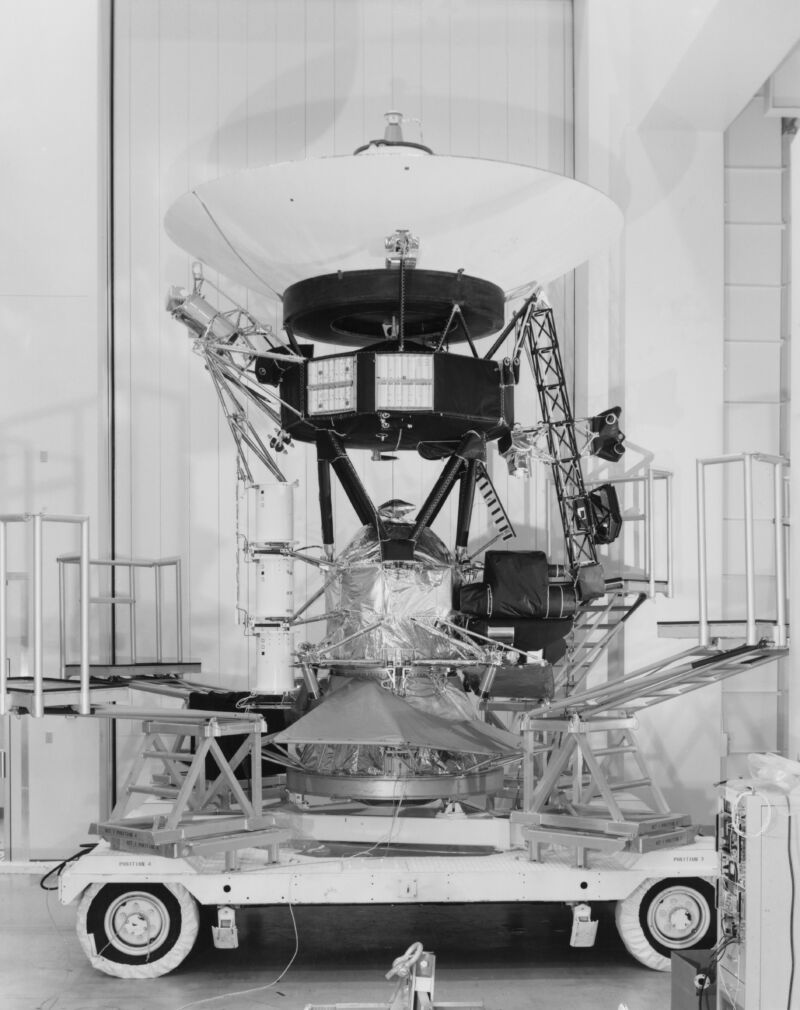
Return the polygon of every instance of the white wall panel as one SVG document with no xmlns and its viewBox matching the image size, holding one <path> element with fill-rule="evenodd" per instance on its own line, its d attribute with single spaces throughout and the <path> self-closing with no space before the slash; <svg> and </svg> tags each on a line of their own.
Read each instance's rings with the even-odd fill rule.
<svg viewBox="0 0 800 1010">
<path fill-rule="evenodd" d="M 780 341 L 770 342 L 726 342 L 725 355 L 725 394 L 727 402 L 777 402 L 780 385 Z"/>
<path fill-rule="evenodd" d="M 0 37 L 0 89 L 3 95 L 4 154 L 0 162 L 0 184 L 5 195 L 0 246 L 0 326 L 3 336 L 3 359 L 0 374 L 0 513 L 38 512 L 88 514 L 92 522 L 92 551 L 102 550 L 108 533 L 108 492 L 103 454 L 104 436 L 105 275 L 103 137 L 104 72 L 102 58 L 102 5 L 94 0 L 77 0 L 71 7 L 35 0 L 7 12 L 7 29 Z M 58 674 L 56 554 L 78 550 L 77 529 L 48 526 L 44 538 L 44 572 L 45 676 Z M 30 673 L 25 581 L 12 579 L 8 636 L 23 648 L 12 656 L 11 674 Z M 30 526 L 12 525 L 8 533 L 10 569 L 17 572 L 31 569 Z"/>
<path fill-rule="evenodd" d="M 751 451 L 779 454 L 784 447 L 781 429 L 782 358 L 786 352 L 783 330 L 781 289 L 784 257 L 782 140 L 779 122 L 765 117 L 762 98 L 756 95 L 725 133 L 726 191 L 725 450 L 735 453 Z M 721 771 L 723 778 L 737 773 L 739 752 L 778 748 L 784 732 L 779 721 L 780 688 L 787 682 L 783 663 L 768 665 L 766 674 L 757 678 L 749 674 L 726 681 L 722 687 L 722 723 L 727 749 Z M 746 614 L 746 562 L 744 546 L 744 489 L 742 468 L 738 465 L 726 473 L 722 617 L 743 619 Z M 753 467 L 755 599 L 759 619 L 776 619 L 773 474 L 770 467 L 757 465 Z"/>
<path fill-rule="evenodd" d="M 726 217 L 729 222 L 742 223 L 762 223 L 769 220 L 780 223 L 782 207 L 782 172 L 780 168 L 770 169 L 728 168 L 725 173 L 726 183 Z"/>
<path fill-rule="evenodd" d="M 746 452 L 763 452 L 777 455 L 780 451 L 780 405 L 775 403 L 729 403 L 726 407 L 726 447 L 727 451 Z"/>
<path fill-rule="evenodd" d="M 760 97 L 750 102 L 731 125 L 725 134 L 725 166 L 767 168 L 781 168 L 780 136 L 781 126 L 780 119 L 770 118 L 764 115 L 764 103 Z"/>
<path fill-rule="evenodd" d="M 776 334 L 781 332 L 781 290 L 776 287 L 756 287 L 748 285 L 726 285 L 725 294 L 726 338 L 731 341 L 744 340 L 774 340 Z"/>
<path fill-rule="evenodd" d="M 727 283 L 753 285 L 771 285 L 780 277 L 781 265 L 781 229 L 779 225 L 763 224 L 726 224 L 726 248 L 727 254 L 726 275 Z"/>
<path fill-rule="evenodd" d="M 393 108 L 422 123 L 406 123 L 406 137 L 429 144 L 438 153 L 511 160 L 572 174 L 572 15 L 569 0 L 273 0 L 120 0 L 116 4 L 115 155 L 117 553 L 138 556 L 182 555 L 187 561 L 187 640 L 192 657 L 201 659 L 211 682 L 244 687 L 250 649 L 234 623 L 235 458 L 231 439 L 210 385 L 184 331 L 162 310 L 168 285 L 190 283 L 190 260 L 163 235 L 162 218 L 170 203 L 189 187 L 246 166 L 346 153 L 383 132 L 383 113 Z M 372 464 L 366 452 L 353 452 L 354 463 L 377 502 L 400 496 L 418 502 L 441 468 L 407 453 L 395 462 Z M 300 481 L 296 499 L 296 536 L 301 545 L 320 543 L 314 452 L 299 445 L 279 461 L 288 479 Z M 530 487 L 515 482 L 508 488 L 516 521 L 528 532 L 540 525 L 543 479 Z M 209 272 L 208 281 L 223 282 L 227 293 L 277 329 L 281 322 L 279 300 L 254 296 Z M 561 321 L 567 361 L 571 361 L 571 283 L 560 281 L 549 292 Z M 359 526 L 344 495 L 334 483 L 337 541 L 341 546 Z M 317 572 L 298 565 L 296 593 L 298 599 L 321 583 Z M 436 531 L 449 540 L 456 509 L 452 502 L 436 521 Z M 476 501 L 474 528 L 476 545 L 488 524 L 481 500 Z M 492 468 L 502 491 L 508 486 L 505 464 Z M 532 413 L 522 402 L 520 417 Z M 521 400 L 533 397 L 528 385 Z"/>
</svg>

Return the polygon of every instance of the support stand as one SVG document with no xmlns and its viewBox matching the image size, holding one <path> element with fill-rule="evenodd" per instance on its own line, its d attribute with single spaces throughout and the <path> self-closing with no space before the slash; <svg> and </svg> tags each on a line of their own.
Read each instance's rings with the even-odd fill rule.
<svg viewBox="0 0 800 1010">
<path fill-rule="evenodd" d="M 143 721 L 144 743 L 120 792 L 120 799 L 106 822 L 93 826 L 93 831 L 109 842 L 112 848 L 175 857 L 225 852 L 230 854 L 243 847 L 266 847 L 276 861 L 278 845 L 288 837 L 288 831 L 278 828 L 274 816 L 263 811 L 261 760 L 261 740 L 266 727 L 260 715 L 236 717 L 183 710 Z M 136 797 L 150 797 L 172 804 L 167 812 L 128 817 Z M 226 757 L 218 742 L 219 737 L 245 737 L 231 758 Z M 249 780 L 237 779 L 236 771 L 248 758 L 250 762 Z M 144 773 L 152 769 L 152 761 L 162 769 L 145 784 Z M 209 766 L 216 766 L 217 773 L 209 775 Z"/>
<path fill-rule="evenodd" d="M 527 719 L 524 731 L 525 752 L 523 811 L 511 815 L 513 822 L 527 825 L 523 832 L 529 843 L 532 860 L 540 860 L 540 845 L 557 844 L 575 848 L 577 865 L 584 865 L 585 850 L 595 849 L 612 853 L 624 848 L 638 852 L 690 842 L 695 837 L 688 816 L 672 814 L 662 792 L 650 774 L 635 737 L 636 719 L 631 717 L 606 717 L 583 719 L 577 715 L 567 719 Z"/>
</svg>

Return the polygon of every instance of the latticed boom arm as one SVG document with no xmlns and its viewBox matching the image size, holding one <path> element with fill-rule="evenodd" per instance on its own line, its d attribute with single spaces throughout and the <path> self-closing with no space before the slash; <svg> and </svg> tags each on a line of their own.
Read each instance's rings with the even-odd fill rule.
<svg viewBox="0 0 800 1010">
<path fill-rule="evenodd" d="M 597 564 L 597 554 L 593 536 L 592 506 L 585 488 L 575 428 L 554 321 L 552 309 L 535 301 L 524 316 L 520 327 L 522 343 L 534 374 L 542 418 L 545 423 L 551 464 L 569 564 L 574 569 L 587 565 Z"/>
</svg>

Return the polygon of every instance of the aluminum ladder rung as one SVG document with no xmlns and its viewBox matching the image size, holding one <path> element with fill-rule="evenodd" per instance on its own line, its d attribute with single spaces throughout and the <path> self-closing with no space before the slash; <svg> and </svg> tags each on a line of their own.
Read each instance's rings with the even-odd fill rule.
<svg viewBox="0 0 800 1010">
<path fill-rule="evenodd" d="M 613 782 L 607 782 L 606 785 L 612 791 L 623 791 L 652 786 L 652 780 L 648 778 L 641 778 L 627 781 Z"/>
<path fill-rule="evenodd" d="M 191 763 L 195 757 L 194 753 L 183 751 L 169 751 L 147 750 L 142 752 L 142 756 L 149 758 L 161 758 L 189 762 Z"/>
<path fill-rule="evenodd" d="M 503 540 L 510 539 L 515 536 L 514 528 L 508 515 L 485 468 L 480 466 L 476 478 L 476 487 L 483 498 L 489 512 L 491 520 Z"/>
<path fill-rule="evenodd" d="M 126 793 L 138 793 L 166 797 L 177 797 L 180 791 L 179 787 L 161 786 L 132 785 L 127 787 Z"/>
</svg>

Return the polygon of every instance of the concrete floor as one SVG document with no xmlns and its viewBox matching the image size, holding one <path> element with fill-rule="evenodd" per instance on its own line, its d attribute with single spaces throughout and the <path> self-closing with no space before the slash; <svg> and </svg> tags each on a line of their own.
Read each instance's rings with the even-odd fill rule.
<svg viewBox="0 0 800 1010">
<path fill-rule="evenodd" d="M 56 894 L 42 891 L 35 876 L 0 873 L 0 1007 L 4 1010 L 183 1010 L 196 1006 L 210 1010 L 303 1010 L 309 1004 L 388 1001 L 393 987 L 383 979 L 393 959 L 417 939 L 437 954 L 436 999 L 440 1001 L 484 1000 L 486 1010 L 542 1010 L 556 1008 L 602 1010 L 670 1010 L 670 975 L 643 968 L 627 954 L 616 934 L 611 907 L 596 906 L 600 922 L 597 944 L 591 949 L 569 948 L 570 914 L 562 905 L 429 906 L 295 908 L 300 953 L 283 979 L 270 986 L 289 961 L 295 948 L 295 936 L 288 908 L 248 909 L 238 915 L 240 946 L 237 950 L 214 950 L 205 926 L 196 947 L 181 967 L 158 980 L 122 981 L 92 970 L 78 944 L 74 928 L 76 908 L 60 906 Z"/>
</svg>

